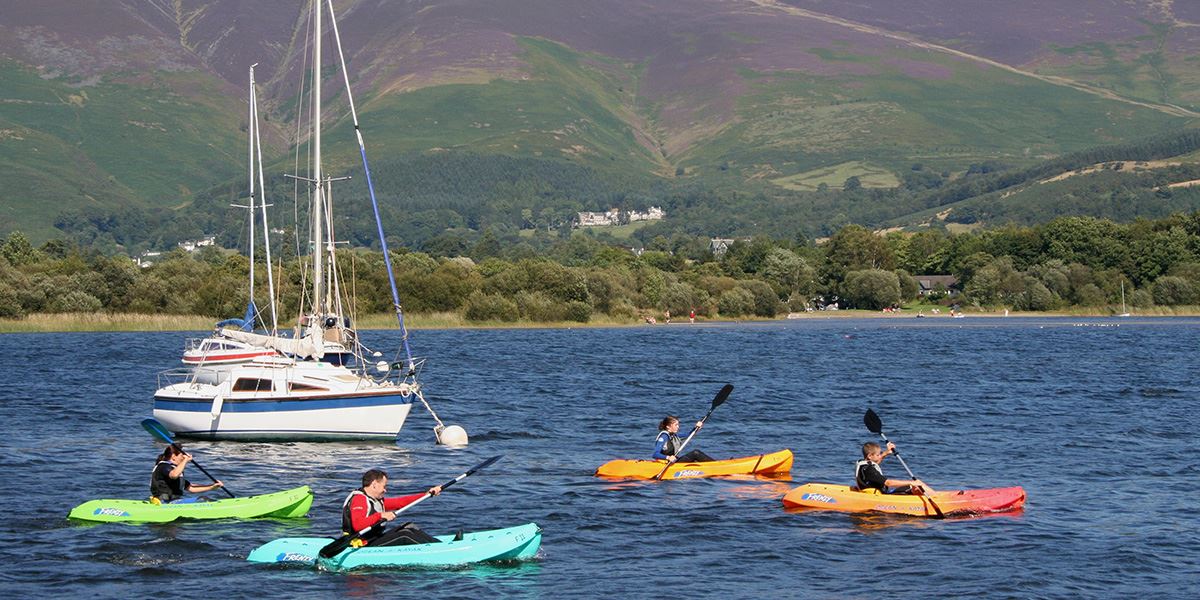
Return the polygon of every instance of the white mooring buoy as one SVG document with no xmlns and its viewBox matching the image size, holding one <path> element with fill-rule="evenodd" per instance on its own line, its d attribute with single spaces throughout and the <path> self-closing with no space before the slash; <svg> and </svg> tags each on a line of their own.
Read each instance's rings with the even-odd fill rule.
<svg viewBox="0 0 1200 600">
<path fill-rule="evenodd" d="M 435 434 L 440 444 L 448 446 L 464 446 L 468 445 L 468 435 L 464 428 L 457 425 L 443 427 L 439 433 L 435 427 Z"/>
</svg>

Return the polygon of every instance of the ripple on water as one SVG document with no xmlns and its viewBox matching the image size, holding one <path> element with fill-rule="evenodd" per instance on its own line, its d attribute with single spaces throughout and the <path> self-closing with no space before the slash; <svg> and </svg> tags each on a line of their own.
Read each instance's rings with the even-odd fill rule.
<svg viewBox="0 0 1200 600">
<path fill-rule="evenodd" d="M 1073 327 L 1073 319 L 1010 319 L 960 327 L 928 322 L 918 326 L 851 320 L 574 330 L 416 331 L 412 341 L 433 358 L 423 374 L 429 397 L 442 420 L 467 427 L 472 444 L 459 450 L 432 444 L 432 418 L 415 409 L 397 443 L 187 443 L 189 450 L 240 496 L 308 484 L 316 494 L 309 518 L 180 523 L 150 526 L 84 525 L 64 519 L 69 506 L 93 497 L 142 497 L 157 445 L 137 424 L 148 415 L 156 370 L 174 366 L 184 334 L 0 336 L 0 352 L 32 352 L 26 379 L 39 381 L 39 397 L 0 381 L 0 498 L 8 512 L 0 524 L 0 583 L 14 598 L 43 593 L 104 598 L 144 597 L 168 589 L 210 589 L 216 580 L 225 596 L 315 597 L 425 595 L 460 597 L 646 597 L 663 594 L 702 597 L 842 597 L 853 581 L 864 598 L 916 589 L 923 597 L 1051 597 L 1158 596 L 1195 585 L 1194 549 L 1200 545 L 1191 492 L 1200 469 L 1188 451 L 1198 385 L 1192 374 L 1200 321 L 1170 319 L 1115 328 Z M 247 564 L 248 550 L 277 537 L 333 535 L 339 528 L 341 503 L 367 467 L 388 469 L 392 494 L 422 490 L 498 453 L 506 458 L 404 515 L 434 534 L 537 522 L 546 529 L 537 561 L 456 569 L 342 574 Z M 861 425 L 866 407 L 876 409 L 913 470 L 936 487 L 1024 486 L 1030 496 L 1024 512 L 940 521 L 893 516 L 783 510 L 779 497 L 805 481 L 846 482 L 863 441 L 879 440 Z M 611 458 L 646 456 L 663 414 L 698 419 L 726 381 L 736 388 L 693 444 L 716 457 L 787 448 L 797 455 L 790 481 L 747 479 L 651 482 L 600 480 L 591 473 Z M 363 332 L 367 344 L 394 339 L 394 332 Z M 82 380 L 78 363 L 106 377 Z M 904 470 L 888 458 L 885 472 L 896 477 Z M 54 359 L 72 354 L 73 366 Z"/>
</svg>

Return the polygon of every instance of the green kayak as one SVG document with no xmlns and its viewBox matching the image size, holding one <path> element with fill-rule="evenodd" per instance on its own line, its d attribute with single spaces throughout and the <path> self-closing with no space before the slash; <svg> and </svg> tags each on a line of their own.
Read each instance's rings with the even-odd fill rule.
<svg viewBox="0 0 1200 600">
<path fill-rule="evenodd" d="M 208 519 L 274 517 L 286 518 L 303 516 L 308 512 L 313 500 L 313 495 L 308 485 L 292 489 L 255 496 L 231 498 L 207 502 L 201 501 L 183 503 L 155 504 L 145 500 L 115 499 L 92 500 L 79 505 L 70 512 L 69 518 L 89 521 L 138 523 L 145 522 L 163 523 L 181 519 Z"/>
<path fill-rule="evenodd" d="M 467 533 L 459 541 L 452 535 L 436 536 L 440 543 L 377 547 L 349 548 L 329 559 L 317 559 L 319 550 L 334 540 L 327 538 L 282 538 L 267 543 L 253 550 L 246 559 L 251 562 L 266 563 L 316 564 L 328 570 L 346 570 L 360 568 L 415 567 L 443 567 L 489 561 L 529 559 L 536 555 L 541 543 L 541 528 L 532 523 L 509 528 Z"/>
</svg>

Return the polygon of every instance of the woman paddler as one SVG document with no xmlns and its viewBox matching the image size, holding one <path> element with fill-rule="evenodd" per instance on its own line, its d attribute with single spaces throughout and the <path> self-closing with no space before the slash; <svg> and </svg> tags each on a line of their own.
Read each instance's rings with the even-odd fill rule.
<svg viewBox="0 0 1200 600">
<path fill-rule="evenodd" d="M 193 484 L 183 477 L 186 466 L 192 459 L 192 455 L 185 453 L 176 443 L 167 446 L 159 457 L 152 474 L 150 486 L 151 502 L 161 503 L 183 502 L 196 502 L 200 498 L 191 498 L 183 500 L 184 492 L 201 493 L 223 487 L 223 483 L 219 480 L 207 485 L 201 485 Z"/>
<path fill-rule="evenodd" d="M 660 423 L 653 454 L 653 458 L 660 460 L 665 460 L 669 463 L 679 462 L 707 462 L 715 460 L 699 450 L 693 450 L 681 456 L 676 455 L 683 444 L 678 435 L 680 424 L 678 417 L 669 414 Z M 692 433 L 694 433 L 703 427 L 703 421 L 698 421 Z"/>
</svg>

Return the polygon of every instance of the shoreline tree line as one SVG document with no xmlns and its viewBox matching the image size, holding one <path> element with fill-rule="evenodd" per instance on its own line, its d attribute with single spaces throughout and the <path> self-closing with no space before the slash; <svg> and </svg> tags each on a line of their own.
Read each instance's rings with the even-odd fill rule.
<svg viewBox="0 0 1200 600">
<path fill-rule="evenodd" d="M 1134 307 L 1200 305 L 1200 212 L 1122 224 L 1090 217 L 1062 217 L 1034 227 L 1013 225 L 957 234 L 934 228 L 880 235 L 859 225 L 846 225 L 818 244 L 798 233 L 789 239 L 761 236 L 735 241 L 721 257 L 711 253 L 708 238 L 679 233 L 648 239 L 639 254 L 612 236 L 588 230 L 534 233 L 532 239 L 488 229 L 472 240 L 465 237 L 421 253 L 401 248 L 392 257 L 404 310 L 412 312 L 455 312 L 472 321 L 587 321 L 598 315 L 633 321 L 665 312 L 683 316 L 691 311 L 708 318 L 769 317 L 825 306 L 876 310 L 917 300 L 920 275 L 954 275 L 958 290 L 935 290 L 926 300 L 987 308 L 1044 311 L 1078 306 L 1097 307 L 1119 304 L 1123 287 L 1127 304 Z M 243 254 L 211 245 L 191 254 L 177 248 L 150 267 L 140 268 L 133 259 L 54 240 L 35 248 L 21 232 L 13 232 L 0 245 L 0 318 L 19 318 L 31 313 L 92 312 L 100 311 L 209 316 L 218 319 L 242 314 L 246 303 L 249 261 Z M 353 308 L 360 315 L 390 312 L 392 306 L 381 252 L 367 248 L 351 248 L 338 253 L 344 291 L 353 291 Z M 275 270 L 282 320 L 298 312 L 307 275 L 307 258 L 283 252 L 289 241 L 279 241 Z M 266 307 L 265 285 L 259 284 L 255 302 Z"/>
</svg>

